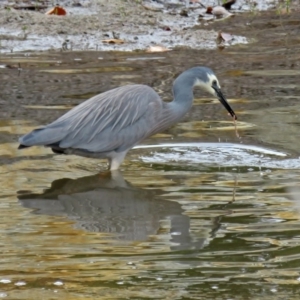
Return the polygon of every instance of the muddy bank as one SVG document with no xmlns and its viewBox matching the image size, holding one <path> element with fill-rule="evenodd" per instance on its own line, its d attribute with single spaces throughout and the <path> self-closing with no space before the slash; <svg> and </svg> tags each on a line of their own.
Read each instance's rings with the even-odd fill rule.
<svg viewBox="0 0 300 300">
<path fill-rule="evenodd" d="M 4 122 L 0 136 L 2 142 L 16 142 L 20 135 L 39 126 L 52 122 L 72 107 L 95 95 L 116 87 L 127 84 L 146 84 L 152 87 L 167 101 L 172 99 L 172 83 L 175 77 L 185 69 L 198 65 L 208 66 L 214 70 L 220 80 L 224 93 L 232 104 L 239 118 L 239 126 L 242 130 L 243 142 L 254 145 L 263 145 L 271 149 L 288 149 L 293 153 L 299 153 L 296 141 L 298 137 L 297 127 L 289 124 L 298 124 L 299 84 L 299 20 L 297 12 L 282 17 L 270 11 L 255 17 L 246 14 L 241 18 L 237 18 L 231 29 L 239 34 L 254 37 L 256 42 L 227 48 L 222 51 L 184 49 L 155 54 L 130 52 L 69 51 L 63 52 L 26 53 L 2 55 L 0 61 L 0 80 L 1 84 L 0 117 Z M 183 121 L 196 122 L 193 126 L 195 129 L 191 135 L 186 136 L 187 127 L 177 126 L 176 130 L 172 129 L 164 134 L 165 140 L 160 139 L 159 142 L 168 142 L 173 135 L 181 141 L 198 141 L 202 131 L 201 141 L 216 142 L 221 135 L 223 141 L 229 142 L 236 141 L 234 131 L 227 130 L 226 127 L 233 129 L 232 122 L 216 100 L 202 98 L 205 94 L 195 90 L 196 104 Z M 208 29 L 220 30 L 223 23 L 209 24 Z M 209 127 L 222 127 L 222 134 L 216 133 Z M 293 106 L 287 114 L 285 110 L 287 106 Z M 219 123 L 219 120 L 226 120 L 231 124 Z M 15 131 L 15 124 L 21 131 Z M 17 70 L 20 63 L 22 70 Z M 262 124 L 257 127 L 251 124 Z"/>
<path fill-rule="evenodd" d="M 205 14 L 205 6 L 218 4 L 218 1 L 204 1 L 186 6 L 186 1 L 150 1 L 146 2 L 138 1 L 116 1 L 98 0 L 60 1 L 60 5 L 67 10 L 67 16 L 44 15 L 48 8 L 34 11 L 24 10 L 17 10 L 9 7 L 31 3 L 30 1 L 14 1 L 3 1 L 0 5 L 0 52 L 35 51 L 55 50 L 59 49 L 70 50 L 94 50 L 107 51 L 112 50 L 123 51 L 144 50 L 153 45 L 161 45 L 168 48 L 185 47 L 196 49 L 211 49 L 216 48 L 217 31 L 210 24 L 221 23 L 222 30 L 233 35 L 228 44 L 232 45 L 247 43 L 247 38 L 240 36 L 231 30 L 235 18 L 246 12 L 254 14 L 262 10 L 273 8 L 278 5 L 277 0 L 261 1 L 254 1 L 239 0 L 232 7 L 231 12 L 237 16 L 223 20 L 217 20 L 211 15 Z M 120 38 L 125 43 L 119 44 L 104 43 L 103 40 Z M 51 8 L 53 3 L 47 0 L 38 2 L 45 6 Z"/>
</svg>

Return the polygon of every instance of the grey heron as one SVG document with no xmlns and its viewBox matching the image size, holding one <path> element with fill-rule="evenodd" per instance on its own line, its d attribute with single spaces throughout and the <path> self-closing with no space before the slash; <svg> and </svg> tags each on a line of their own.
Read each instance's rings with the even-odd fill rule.
<svg viewBox="0 0 300 300">
<path fill-rule="evenodd" d="M 36 145 L 50 147 L 55 154 L 73 154 L 86 157 L 103 158 L 108 159 L 110 170 L 117 170 L 120 166 L 129 150 L 146 138 L 164 130 L 181 120 L 193 105 L 193 88 L 197 86 L 217 97 L 232 117 L 236 120 L 236 115 L 228 103 L 222 92 L 217 78 L 212 70 L 206 67 L 193 67 L 180 74 L 173 83 L 173 102 L 164 102 L 152 87 L 145 85 L 126 85 L 104 92 L 85 101 L 72 109 L 53 122 L 45 126 L 38 128 L 23 136 L 19 140 L 20 144 L 18 150 Z"/>
</svg>

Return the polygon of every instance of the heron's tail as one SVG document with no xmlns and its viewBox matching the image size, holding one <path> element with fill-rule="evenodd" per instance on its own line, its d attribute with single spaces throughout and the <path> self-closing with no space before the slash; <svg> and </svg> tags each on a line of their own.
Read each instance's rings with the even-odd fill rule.
<svg viewBox="0 0 300 300">
<path fill-rule="evenodd" d="M 18 149 L 22 149 L 30 147 L 31 146 L 26 146 L 22 144 L 21 143 L 18 147 Z"/>
<path fill-rule="evenodd" d="M 57 143 L 62 139 L 64 135 L 62 130 L 59 128 L 43 127 L 34 130 L 31 132 L 19 138 L 19 142 L 20 144 L 18 148 L 18 149 L 22 149 L 37 145 L 45 146 Z"/>
</svg>

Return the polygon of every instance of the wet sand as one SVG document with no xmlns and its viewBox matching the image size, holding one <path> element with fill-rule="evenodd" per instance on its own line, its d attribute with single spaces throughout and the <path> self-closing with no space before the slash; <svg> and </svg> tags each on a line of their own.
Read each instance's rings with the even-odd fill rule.
<svg viewBox="0 0 300 300">
<path fill-rule="evenodd" d="M 224 20 L 216 20 L 212 15 L 206 14 L 204 6 L 211 4 L 211 1 L 202 1 L 203 7 L 199 4 L 192 4 L 187 8 L 184 1 L 178 1 L 171 5 L 166 0 L 164 5 L 152 2 L 132 1 L 83 0 L 78 2 L 62 0 L 59 4 L 67 10 L 67 16 L 44 15 L 49 8 L 35 11 L 8 9 L 4 7 L 27 5 L 32 2 L 11 0 L 0 3 L 0 35 L 1 41 L 0 52 L 33 51 L 60 50 L 79 50 L 122 51 L 145 50 L 152 46 L 158 45 L 172 49 L 176 47 L 198 49 L 213 49 L 217 47 L 217 41 L 218 32 L 211 24 L 221 23 L 222 31 L 231 33 L 233 37 L 227 44 L 231 45 L 248 43 L 248 39 L 230 30 L 235 17 Z M 245 13 L 250 13 L 254 15 L 262 9 L 274 8 L 276 1 L 257 1 L 257 6 L 251 6 L 251 2 L 239 0 L 233 7 L 232 11 L 238 18 Z M 119 44 L 102 42 L 111 39 L 120 39 L 125 43 Z M 39 1 L 42 5 L 46 4 L 50 9 L 54 3 L 46 1 Z M 181 12 L 186 11 L 186 15 Z"/>
</svg>

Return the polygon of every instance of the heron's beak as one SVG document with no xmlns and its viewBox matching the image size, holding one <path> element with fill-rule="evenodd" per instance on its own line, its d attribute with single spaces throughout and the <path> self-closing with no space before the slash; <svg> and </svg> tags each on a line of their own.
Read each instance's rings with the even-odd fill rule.
<svg viewBox="0 0 300 300">
<path fill-rule="evenodd" d="M 219 100 L 223 105 L 232 117 L 236 120 L 237 120 L 237 117 L 235 113 L 231 107 L 230 106 L 223 94 L 221 90 L 217 85 L 218 84 L 213 84 L 212 87 L 214 89 Z"/>
</svg>

